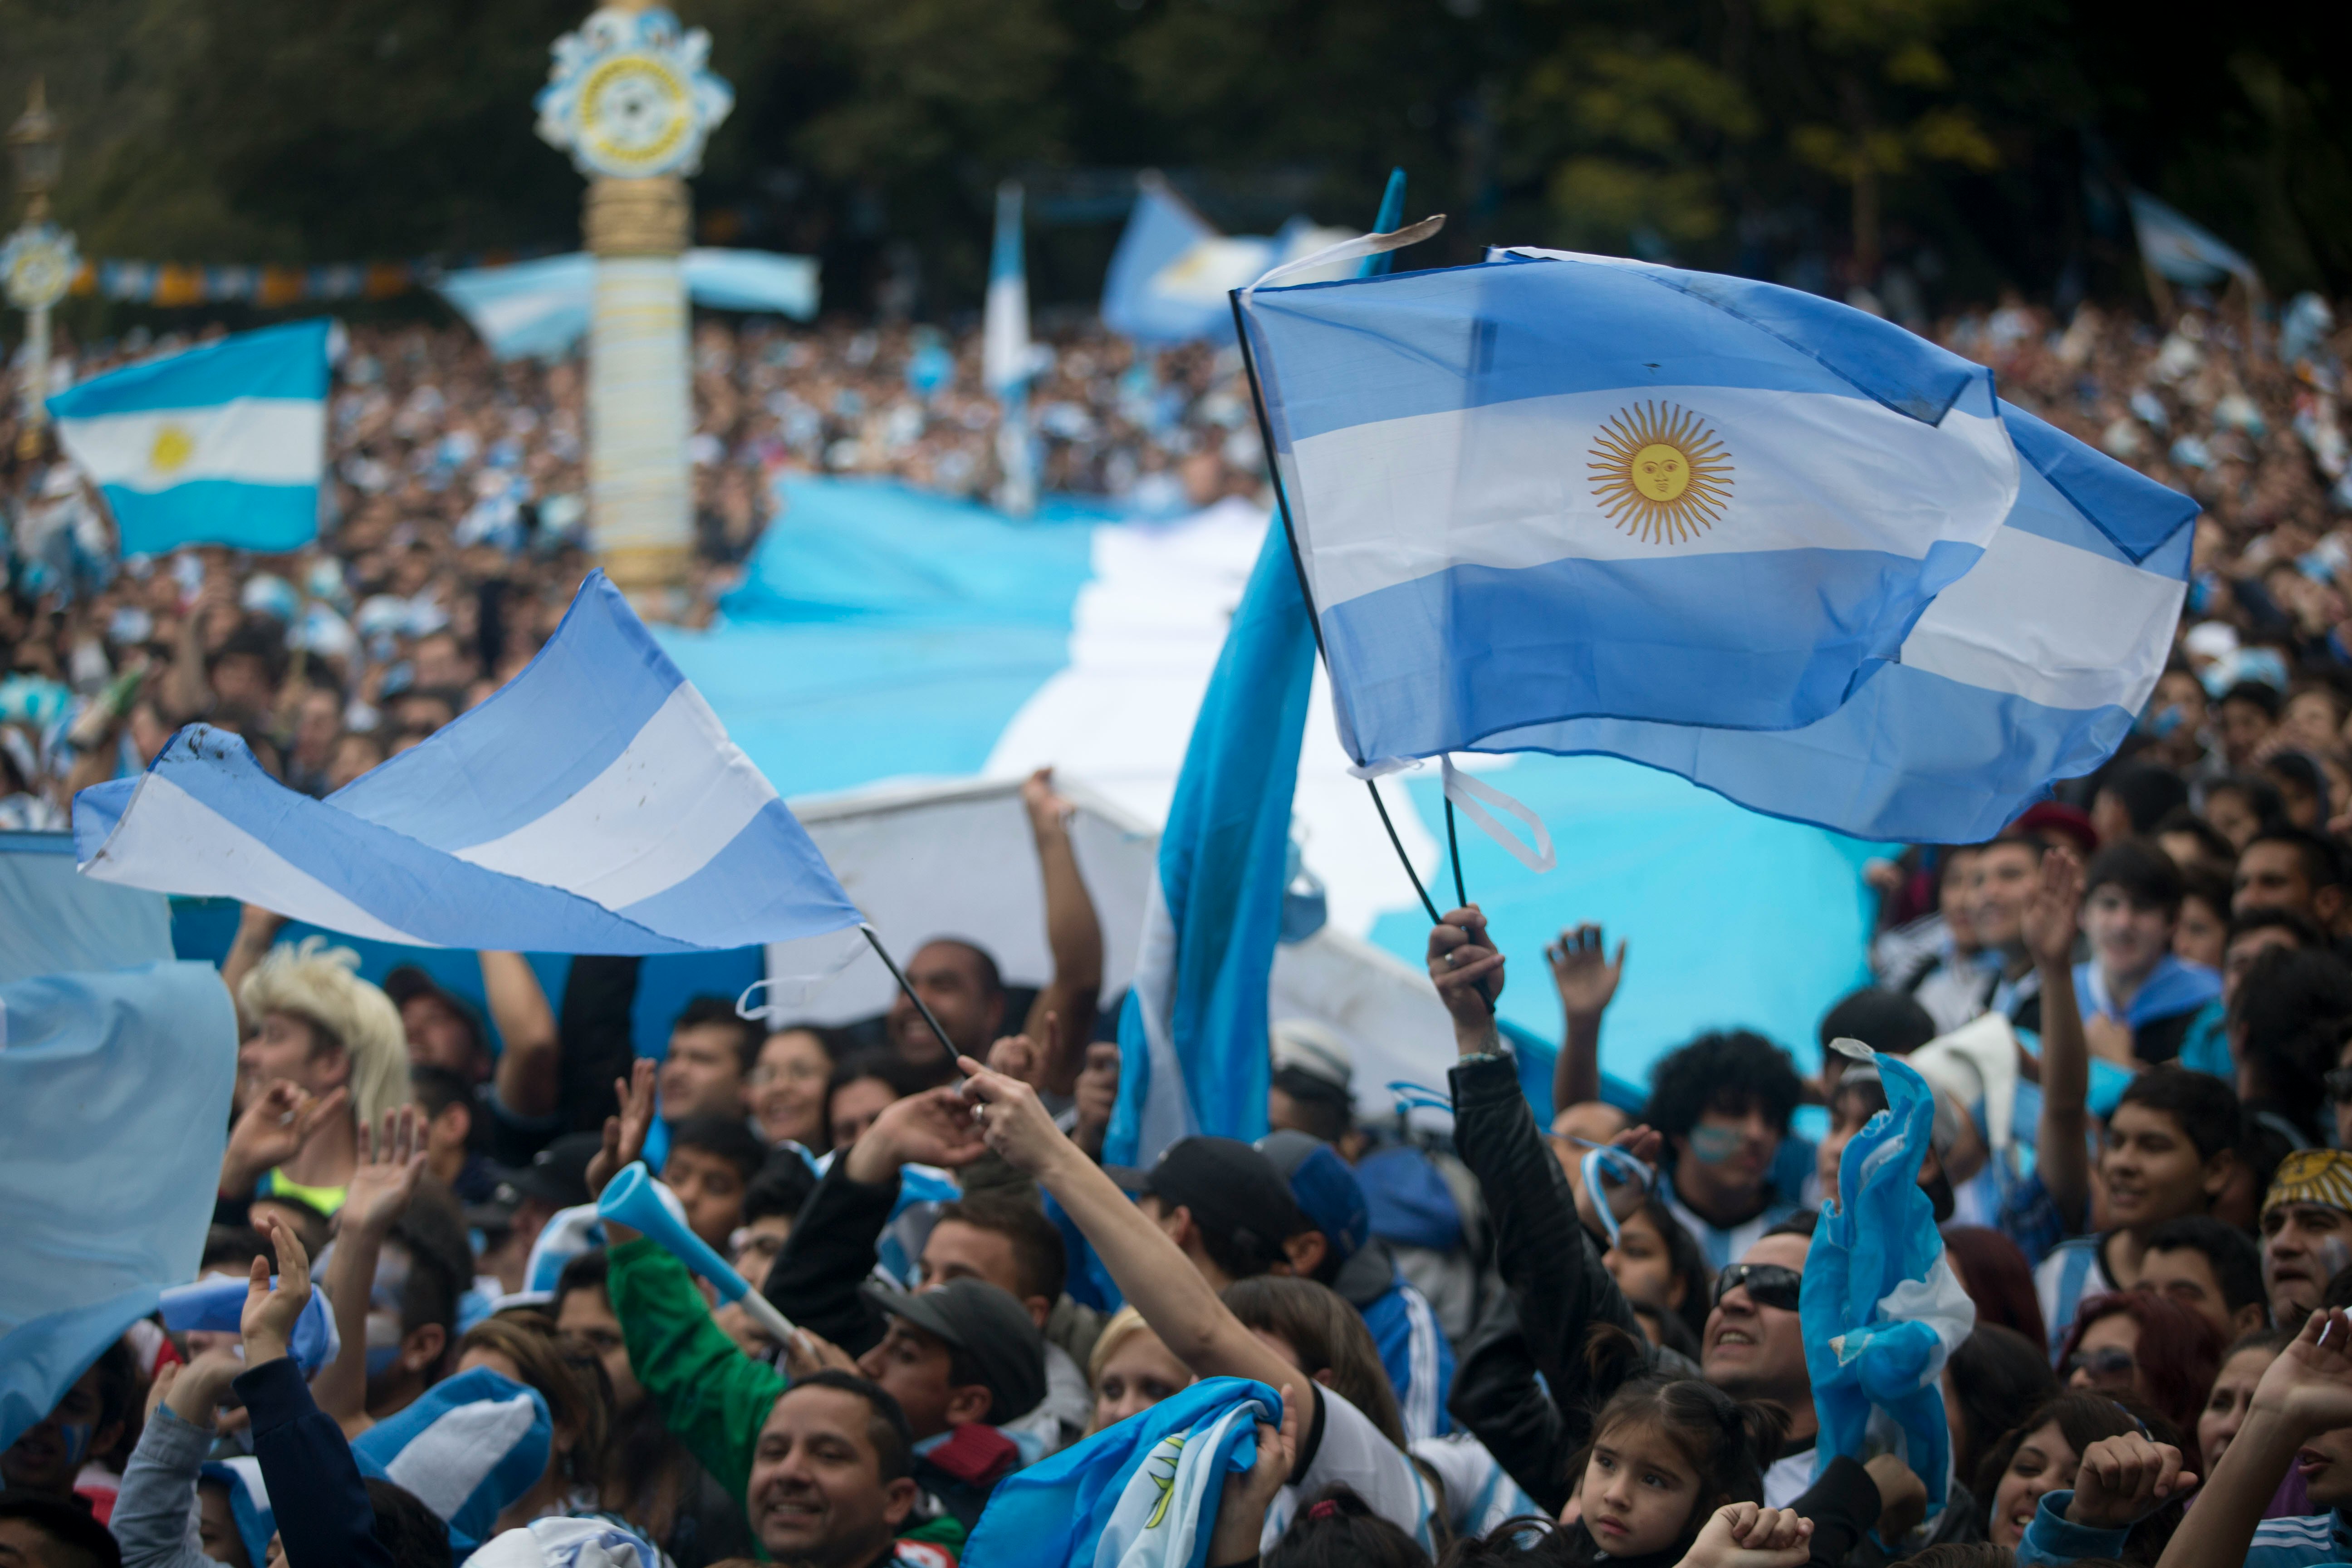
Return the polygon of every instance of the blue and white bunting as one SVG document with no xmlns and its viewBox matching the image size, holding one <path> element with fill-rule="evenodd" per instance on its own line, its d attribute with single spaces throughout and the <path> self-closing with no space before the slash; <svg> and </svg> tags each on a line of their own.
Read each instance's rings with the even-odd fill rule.
<svg viewBox="0 0 2352 1568">
<path fill-rule="evenodd" d="M 82 790 L 74 807 L 76 854 L 85 876 L 159 891 L 230 897 L 348 934 L 414 945 L 642 955 L 771 942 L 791 943 L 788 973 L 828 974 L 857 949 L 859 913 L 788 808 L 600 572 L 584 582 L 559 629 L 524 671 L 479 706 L 321 802 L 285 788 L 262 771 L 240 739 L 200 725 L 181 731 L 142 774 Z"/>
<path fill-rule="evenodd" d="M 1833 712 L 1870 671 L 1893 658 L 1928 602 L 1976 565 L 2016 500 L 2020 462 L 1996 407 L 1990 374 L 1877 317 L 1779 286 L 1571 253 L 1514 250 L 1478 266 L 1243 291 L 1240 297 L 1296 537 L 1321 626 L 1343 746 L 1360 768 L 1487 745 L 1500 732 L 1587 717 L 1756 730 L 1793 730 Z"/>
<path fill-rule="evenodd" d="M 1679 774 L 1752 809 L 1878 841 L 1969 843 L 1991 838 L 2059 779 L 2084 775 L 2104 763 L 2127 734 L 2161 674 L 2184 599 L 2198 503 L 2144 477 L 2005 402 L 2000 415 L 2023 461 L 2018 500 L 1979 564 L 1935 600 L 1910 627 L 1895 660 L 1877 667 L 1837 711 L 1800 730 L 1764 732 L 1589 718 L 1497 733 L 1479 749 L 1610 753 Z"/>
<path fill-rule="evenodd" d="M 1157 871 L 1149 895 L 1138 970 L 1120 1021 L 1121 1079 L 1105 1148 L 1112 1163 L 1148 1165 L 1171 1143 L 1197 1132 L 1254 1141 L 1266 1131 L 1269 983 L 1286 885 L 1291 814 L 1314 667 L 1312 632 L 1283 531 L 1272 525 L 1236 610 L 1193 726 L 1160 845 Z"/>
<path fill-rule="evenodd" d="M 961 1556 L 965 1568 L 1200 1568 L 1205 1554 L 1227 1476 L 1256 1462 L 1256 1423 L 1280 1421 L 1280 1395 L 1264 1384 L 1235 1377 L 1202 1381 L 1000 1481 Z"/>
<path fill-rule="evenodd" d="M 321 319 L 249 332 L 94 377 L 48 399 L 61 445 L 102 489 L 118 522 L 122 553 L 162 553 L 184 543 L 208 542 L 262 552 L 293 551 L 316 537 L 322 467 L 331 321 Z"/>
<path fill-rule="evenodd" d="M 106 973 L 58 974 L 0 985 L 0 1103 L 8 1106 L 8 1136 L 0 1139 L 0 1205 L 9 1216 L 7 1247 L 0 1261 L 0 1448 L 42 1420 L 108 1345 L 156 1308 L 165 1289 L 194 1278 L 226 1142 L 238 1037 L 235 1007 L 211 964 L 167 962 Z"/>
</svg>

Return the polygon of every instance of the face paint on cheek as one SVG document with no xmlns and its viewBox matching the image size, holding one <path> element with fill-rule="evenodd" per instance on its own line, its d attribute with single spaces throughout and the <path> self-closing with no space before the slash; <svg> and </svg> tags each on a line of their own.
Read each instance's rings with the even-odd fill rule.
<svg viewBox="0 0 2352 1568">
<path fill-rule="evenodd" d="M 2317 1240 L 2312 1247 L 2314 1257 L 2319 1266 L 2318 1271 L 2322 1280 L 2331 1280 L 2352 1262 L 2352 1247 L 2338 1235 L 2331 1234 Z"/>
<path fill-rule="evenodd" d="M 58 1426 L 59 1436 L 66 1452 L 67 1464 L 79 1469 L 87 1453 L 95 1429 L 94 1424 L 75 1424 L 60 1422 Z"/>
<path fill-rule="evenodd" d="M 366 1321 L 366 1374 L 372 1378 L 381 1377 L 390 1372 L 397 1362 L 401 1353 L 403 1336 L 397 1313 L 371 1310 Z"/>
<path fill-rule="evenodd" d="M 1743 1141 L 1743 1135 L 1736 1130 L 1706 1126 L 1693 1127 L 1688 1135 L 1691 1154 L 1702 1163 L 1712 1165 L 1726 1162 L 1738 1152 Z"/>
</svg>

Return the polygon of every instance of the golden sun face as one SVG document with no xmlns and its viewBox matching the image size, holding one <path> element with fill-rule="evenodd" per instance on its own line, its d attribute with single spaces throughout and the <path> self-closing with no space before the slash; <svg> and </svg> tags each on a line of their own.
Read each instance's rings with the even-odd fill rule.
<svg viewBox="0 0 2352 1568">
<path fill-rule="evenodd" d="M 1614 526 L 1651 542 L 1689 541 L 1721 519 L 1731 500 L 1732 467 L 1728 452 L 1699 416 L 1673 404 L 1646 403 L 1622 409 L 1603 426 L 1589 456 L 1593 494 Z"/>
</svg>

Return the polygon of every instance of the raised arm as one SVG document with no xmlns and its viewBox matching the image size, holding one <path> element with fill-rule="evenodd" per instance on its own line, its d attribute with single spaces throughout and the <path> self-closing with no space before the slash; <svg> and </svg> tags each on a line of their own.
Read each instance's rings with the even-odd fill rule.
<svg viewBox="0 0 2352 1568">
<path fill-rule="evenodd" d="M 1232 1376 L 1253 1378 L 1276 1387 L 1297 1380 L 1297 1369 L 1256 1338 L 1226 1307 L 1171 1238 L 1055 1126 L 1029 1085 L 989 1069 L 967 1056 L 958 1063 L 968 1077 L 959 1092 L 978 1103 L 987 1147 L 1050 1192 L 1087 1239 L 1122 1292 L 1174 1355 L 1200 1377 Z"/>
<path fill-rule="evenodd" d="M 2042 856 L 2038 884 L 2023 913 L 2023 935 L 2041 977 L 2042 1038 L 2041 1074 L 2042 1105 L 2037 1148 L 2037 1171 L 2056 1208 L 2072 1231 L 2082 1228 L 2088 1208 L 2091 1170 L 2087 1147 L 2088 1049 L 2074 984 L 2072 958 L 2082 892 L 2082 866 L 2072 848 L 2053 846 Z"/>
<path fill-rule="evenodd" d="M 1552 1092 L 1553 1112 L 1599 1098 L 1601 1086 L 1598 1055 L 1601 1016 L 1615 994 L 1624 965 L 1627 944 L 1621 939 L 1613 958 L 1607 956 L 1601 926 L 1587 923 L 1562 931 L 1559 941 L 1544 950 L 1565 1015 L 1563 1046 L 1556 1062 Z"/>
<path fill-rule="evenodd" d="M 2245 1420 L 2159 1559 L 2158 1568 L 2198 1568 L 2242 1563 L 2271 1499 L 2304 1444 L 2318 1434 L 2352 1426 L 2352 1318 L 2339 1308 L 2312 1314 L 2298 1338 L 2273 1363 L 2259 1383 Z"/>
<path fill-rule="evenodd" d="M 558 1108 L 560 1055 L 556 1020 L 544 992 L 526 959 L 519 952 L 483 951 L 478 955 L 489 1012 L 505 1047 L 497 1067 L 496 1085 L 499 1103 L 517 1118 L 534 1120 L 551 1116 Z"/>
<path fill-rule="evenodd" d="M 1025 781 L 1021 791 L 1034 837 L 1045 890 L 1048 944 L 1054 965 L 1052 981 L 1038 992 L 1022 1032 L 1033 1039 L 1046 1038 L 1045 1018 L 1051 1014 L 1059 1020 L 1059 1048 L 1040 1064 L 1040 1083 L 1052 1094 L 1073 1094 L 1094 1027 L 1103 974 L 1103 943 L 1099 920 L 1078 868 L 1069 829 L 1073 805 L 1053 789 L 1051 768 L 1038 770 Z"/>
<path fill-rule="evenodd" d="M 341 1211 L 337 1240 L 323 1278 L 340 1342 L 338 1356 L 313 1378 L 310 1390 L 321 1412 L 336 1421 L 348 1438 L 373 1425 L 365 1411 L 368 1311 L 382 1246 L 415 1195 L 427 1158 L 423 1127 L 416 1107 L 409 1105 L 386 1113 L 380 1130 L 357 1128 L 358 1161 Z"/>
</svg>

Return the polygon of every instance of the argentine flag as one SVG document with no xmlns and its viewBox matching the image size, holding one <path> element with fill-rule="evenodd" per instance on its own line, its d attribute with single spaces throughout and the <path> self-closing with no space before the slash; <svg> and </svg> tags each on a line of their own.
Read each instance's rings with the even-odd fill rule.
<svg viewBox="0 0 2352 1568">
<path fill-rule="evenodd" d="M 1250 1379 L 1208 1378 L 1000 1481 L 961 1554 L 962 1568 L 1202 1568 L 1226 1478 L 1256 1462 L 1256 1422 L 1279 1423 L 1282 1404 L 1274 1389 Z"/>
<path fill-rule="evenodd" d="M 74 800 L 75 853 L 85 876 L 152 890 L 235 898 L 337 931 L 401 944 L 584 953 L 659 953 L 782 942 L 783 973 L 829 974 L 858 949 L 860 915 L 796 819 L 600 571 L 586 579 L 556 633 L 522 673 L 478 707 L 320 802 L 286 788 L 262 771 L 239 738 L 199 725 L 178 732 L 142 775 L 86 788 Z"/>
<path fill-rule="evenodd" d="M 1120 1020 L 1121 1079 L 1104 1155 L 1112 1163 L 1150 1165 L 1170 1143 L 1198 1132 L 1253 1142 L 1265 1133 L 1269 1078 L 1269 983 L 1288 870 L 1289 828 L 1315 658 L 1312 633 L 1284 532 L 1270 525 L 1196 717 L 1160 844 L 1157 871 L 1147 902 L 1138 969 Z"/>
<path fill-rule="evenodd" d="M 95 377 L 47 400 L 63 448 L 101 488 L 118 523 L 122 554 L 160 553 L 187 543 L 214 543 L 266 552 L 293 551 L 315 538 L 323 461 L 331 321 L 321 319 L 249 332 Z"/>
<path fill-rule="evenodd" d="M 983 381 L 1002 404 L 997 446 L 1003 478 L 1002 506 L 1015 516 L 1028 516 L 1036 506 L 1036 458 L 1027 404 L 1028 383 L 1040 370 L 1040 351 L 1031 342 L 1023 237 L 1023 187 L 1007 180 L 998 189 L 990 278 L 983 321 Z"/>
<path fill-rule="evenodd" d="M 2020 461 L 1995 404 L 1991 374 L 1874 316 L 1777 286 L 1566 252 L 1517 251 L 1476 266 L 1241 292 L 1238 297 L 1274 436 L 1278 469 L 1331 673 L 1341 742 L 1360 769 L 1482 746 L 1506 732 L 1590 717 L 1769 731 L 1795 729 L 1833 713 L 1870 672 L 1893 658 L 1927 605 L 1980 560 L 2017 498 Z"/>
</svg>

